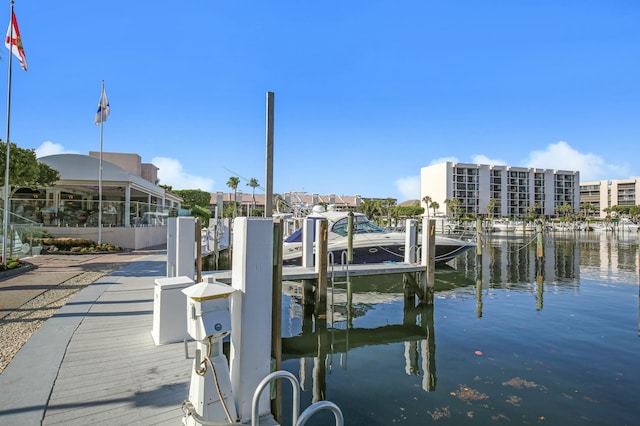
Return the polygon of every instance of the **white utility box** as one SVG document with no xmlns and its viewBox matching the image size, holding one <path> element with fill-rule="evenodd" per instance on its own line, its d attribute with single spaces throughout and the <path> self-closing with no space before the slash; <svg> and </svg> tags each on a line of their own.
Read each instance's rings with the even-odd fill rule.
<svg viewBox="0 0 640 426">
<path fill-rule="evenodd" d="M 187 308 L 187 330 L 191 337 L 198 341 L 202 341 L 211 336 L 218 338 L 224 337 L 231 329 L 231 316 L 229 304 L 229 296 L 235 291 L 232 287 L 214 280 L 213 282 L 201 282 L 181 291 L 187 296 L 186 306 Z"/>
<path fill-rule="evenodd" d="M 187 327 L 186 297 L 182 290 L 194 284 L 193 280 L 186 276 L 179 276 L 177 277 L 163 278 L 155 280 L 154 293 L 154 303 L 152 336 L 156 345 L 180 342 L 190 338 Z"/>
</svg>

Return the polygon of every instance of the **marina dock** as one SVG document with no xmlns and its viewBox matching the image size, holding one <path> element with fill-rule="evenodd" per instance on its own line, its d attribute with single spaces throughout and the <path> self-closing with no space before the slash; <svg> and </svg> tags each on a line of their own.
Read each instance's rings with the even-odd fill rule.
<svg viewBox="0 0 640 426">
<path fill-rule="evenodd" d="M 185 357 L 184 343 L 156 346 L 150 333 L 152 325 L 154 280 L 165 275 L 166 255 L 153 255 L 128 265 L 113 274 L 102 278 L 84 289 L 47 321 L 25 344 L 0 377 L 0 423 L 9 425 L 55 425 L 96 424 L 176 425 L 181 423 L 182 414 L 181 405 L 188 393 L 192 360 Z"/>
<path fill-rule="evenodd" d="M 343 278 L 347 276 L 358 276 L 379 275 L 424 272 L 427 268 L 421 264 L 398 262 L 387 262 L 389 263 L 369 264 L 341 265 L 329 265 L 327 273 L 328 277 Z M 282 280 L 312 280 L 318 278 L 318 273 L 314 267 L 292 266 L 282 266 Z M 231 271 L 226 270 L 203 272 L 203 277 L 213 277 L 217 280 L 222 282 L 229 283 L 231 279 Z"/>
</svg>

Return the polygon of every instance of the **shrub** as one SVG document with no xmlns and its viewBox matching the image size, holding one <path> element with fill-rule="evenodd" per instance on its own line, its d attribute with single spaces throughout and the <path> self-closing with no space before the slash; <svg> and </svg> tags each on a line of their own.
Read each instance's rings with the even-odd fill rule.
<svg viewBox="0 0 640 426">
<path fill-rule="evenodd" d="M 110 251 L 122 251 L 121 247 L 105 243 L 99 245 L 95 242 L 87 239 L 71 238 L 45 238 L 41 240 L 46 252 L 59 252 L 57 251 L 76 253 L 86 253 Z"/>
<path fill-rule="evenodd" d="M 22 266 L 25 264 L 20 259 L 14 258 L 8 258 L 7 261 L 6 268 L 4 265 L 3 259 L 0 255 L 0 271 L 5 270 L 9 270 L 17 268 Z"/>
</svg>

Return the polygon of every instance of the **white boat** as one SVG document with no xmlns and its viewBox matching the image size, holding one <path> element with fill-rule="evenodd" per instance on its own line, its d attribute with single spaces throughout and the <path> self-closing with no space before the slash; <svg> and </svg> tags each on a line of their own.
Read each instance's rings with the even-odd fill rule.
<svg viewBox="0 0 640 426">
<path fill-rule="evenodd" d="M 353 263 L 361 264 L 366 263 L 404 262 L 405 238 L 405 233 L 387 231 L 369 221 L 363 213 L 354 213 L 353 223 L 354 228 L 353 237 Z M 349 212 L 344 211 L 326 210 L 320 206 L 316 206 L 308 217 L 315 219 L 328 219 L 328 249 L 332 254 L 334 263 L 340 263 L 342 252 L 346 252 L 348 245 L 348 218 Z M 435 259 L 436 263 L 445 263 L 477 245 L 472 242 L 435 235 L 436 250 Z M 284 240 L 283 255 L 283 264 L 288 265 L 300 265 L 302 253 L 302 229 L 299 229 Z"/>
<path fill-rule="evenodd" d="M 506 220 L 493 220 L 491 226 L 492 224 L 492 232 L 511 232 L 511 233 L 516 231 L 516 226 L 513 222 Z"/>
<path fill-rule="evenodd" d="M 627 232 L 638 232 L 640 226 L 629 219 L 627 218 L 623 218 L 618 222 L 618 227 Z"/>
</svg>

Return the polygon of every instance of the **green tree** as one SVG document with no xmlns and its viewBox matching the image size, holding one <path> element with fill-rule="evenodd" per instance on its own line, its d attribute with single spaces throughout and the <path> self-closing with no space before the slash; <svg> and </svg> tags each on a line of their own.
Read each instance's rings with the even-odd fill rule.
<svg viewBox="0 0 640 426">
<path fill-rule="evenodd" d="M 383 205 L 387 218 L 387 225 L 385 226 L 391 226 L 391 218 L 394 213 L 397 220 L 397 209 L 393 208 L 396 206 L 396 199 L 392 198 L 386 198 Z"/>
<path fill-rule="evenodd" d="M 362 213 L 373 222 L 377 222 L 378 218 L 382 215 L 382 209 L 381 205 L 380 200 L 368 199 L 362 199 L 362 201 L 358 207 L 357 206 L 357 211 Z"/>
<path fill-rule="evenodd" d="M 247 184 L 246 185 L 251 187 L 252 189 L 252 210 L 256 210 L 255 192 L 255 188 L 259 186 L 259 181 L 255 178 L 251 178 Z"/>
<path fill-rule="evenodd" d="M 60 173 L 56 170 L 45 164 L 38 161 L 35 154 L 35 150 L 19 148 L 15 143 L 10 143 L 9 185 L 15 188 L 22 187 L 46 187 L 51 186 L 60 179 Z M 6 161 L 6 144 L 0 140 L 0 175 L 0 186 L 4 185 Z"/>
<path fill-rule="evenodd" d="M 447 207 L 447 215 L 451 214 L 453 219 L 456 219 L 457 213 L 459 206 L 459 200 L 455 199 L 445 199 L 444 202 Z"/>
<path fill-rule="evenodd" d="M 433 211 L 434 217 L 436 214 L 437 208 L 438 210 L 440 206 L 438 202 L 434 201 L 432 201 L 429 205 L 428 207 L 434 210 Z"/>
<path fill-rule="evenodd" d="M 525 217 L 525 222 L 534 222 L 537 217 L 538 217 L 540 213 L 541 207 L 537 202 L 533 205 L 528 207 L 527 209 L 527 213 Z"/>
<path fill-rule="evenodd" d="M 240 180 L 241 179 L 235 176 L 231 176 L 228 180 L 226 184 L 229 187 L 233 190 L 234 194 L 233 208 L 233 212 L 232 216 L 234 219 L 237 215 L 237 188 L 239 184 Z"/>
<path fill-rule="evenodd" d="M 206 208 L 210 206 L 211 202 L 211 193 L 197 189 L 193 190 L 179 190 L 171 191 L 175 194 L 179 196 L 183 199 L 183 207 L 189 209 L 198 206 Z"/>
<path fill-rule="evenodd" d="M 555 210 L 558 214 L 563 216 L 563 221 L 568 221 L 570 213 L 573 211 L 573 208 L 570 204 L 566 203 L 562 204 L 564 205 L 557 206 L 556 205 Z"/>
<path fill-rule="evenodd" d="M 398 216 L 404 218 L 410 218 L 412 219 L 417 217 L 423 214 L 425 210 L 422 206 L 398 206 Z"/>
<path fill-rule="evenodd" d="M 493 199 L 490 199 L 487 205 L 487 213 L 490 219 L 492 219 L 495 213 L 495 209 L 500 205 L 499 200 L 491 198 Z"/>
<path fill-rule="evenodd" d="M 428 220 L 430 216 L 429 213 L 430 203 L 432 203 L 432 197 L 431 197 L 427 195 L 422 198 L 422 202 L 424 203 L 426 207 L 425 210 L 427 214 L 427 218 Z M 434 214 L 435 216 L 435 213 Z"/>
<path fill-rule="evenodd" d="M 192 207 L 190 212 L 193 217 L 197 217 L 201 218 L 203 227 L 208 227 L 209 221 L 211 217 L 211 211 L 207 209 L 204 207 L 197 205 L 196 205 Z"/>
</svg>

